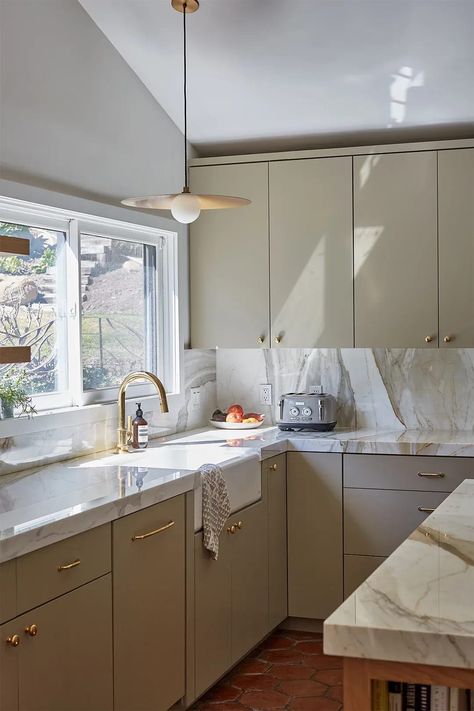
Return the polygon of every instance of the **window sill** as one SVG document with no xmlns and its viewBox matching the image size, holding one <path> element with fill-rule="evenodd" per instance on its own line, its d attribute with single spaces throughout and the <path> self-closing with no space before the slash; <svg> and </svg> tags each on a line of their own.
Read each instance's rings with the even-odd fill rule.
<svg viewBox="0 0 474 711">
<path fill-rule="evenodd" d="M 41 411 L 32 418 L 22 417 L 17 417 L 4 420 L 0 420 L 0 439 L 39 432 L 52 429 L 61 429 L 65 427 L 77 427 L 88 426 L 108 420 L 117 420 L 118 414 L 118 407 L 116 402 L 104 403 L 70 407 Z M 164 429 L 162 434 L 168 433 L 173 427 L 175 419 L 173 413 L 178 411 L 184 400 L 183 396 L 177 393 L 172 393 L 167 396 L 170 413 L 161 415 L 159 399 L 157 395 L 142 397 L 143 408 L 145 412 L 153 411 L 164 423 L 158 427 L 155 423 L 150 426 L 152 436 L 156 435 L 158 430 Z M 135 401 L 133 397 L 126 402 L 126 415 L 135 413 Z"/>
</svg>

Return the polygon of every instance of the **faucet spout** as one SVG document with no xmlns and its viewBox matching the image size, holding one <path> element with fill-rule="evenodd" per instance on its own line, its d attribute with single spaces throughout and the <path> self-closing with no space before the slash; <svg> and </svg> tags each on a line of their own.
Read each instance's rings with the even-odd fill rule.
<svg viewBox="0 0 474 711">
<path fill-rule="evenodd" d="M 125 424 L 125 403 L 126 391 L 129 384 L 138 380 L 147 380 L 153 384 L 156 388 L 160 398 L 161 413 L 168 413 L 169 411 L 166 393 L 162 381 L 154 374 L 147 371 L 137 371 L 127 375 L 122 382 L 119 388 L 118 399 L 118 439 L 117 448 L 118 452 L 128 452 L 128 441 L 131 433 Z"/>
</svg>

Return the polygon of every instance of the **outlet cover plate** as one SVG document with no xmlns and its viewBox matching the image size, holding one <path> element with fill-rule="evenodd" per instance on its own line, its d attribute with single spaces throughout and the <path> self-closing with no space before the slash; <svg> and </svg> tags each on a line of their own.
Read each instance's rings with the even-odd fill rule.
<svg viewBox="0 0 474 711">
<path fill-rule="evenodd" d="M 260 384 L 260 405 L 271 405 L 273 401 L 272 398 L 272 384 Z"/>
<path fill-rule="evenodd" d="M 320 394 L 323 392 L 323 388 L 322 385 L 318 384 L 320 385 L 310 385 L 309 388 L 309 393 L 312 394 Z"/>
</svg>

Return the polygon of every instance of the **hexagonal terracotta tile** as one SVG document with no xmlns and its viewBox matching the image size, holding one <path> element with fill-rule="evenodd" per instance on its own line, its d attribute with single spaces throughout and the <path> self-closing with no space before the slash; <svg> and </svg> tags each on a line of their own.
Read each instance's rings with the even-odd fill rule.
<svg viewBox="0 0 474 711">
<path fill-rule="evenodd" d="M 288 637 L 275 635 L 271 635 L 262 643 L 261 648 L 263 650 L 280 650 L 285 649 L 291 647 L 295 645 L 295 640 L 293 640 Z"/>
<path fill-rule="evenodd" d="M 278 690 L 286 694 L 291 697 L 315 697 L 324 695 L 328 689 L 326 685 L 310 679 L 306 680 L 291 680 L 283 681 L 278 685 Z"/>
<path fill-rule="evenodd" d="M 290 701 L 289 697 L 277 691 L 267 690 L 269 691 L 252 691 L 246 692 L 241 696 L 241 703 L 253 709 L 263 710 L 284 708 Z"/>
<path fill-rule="evenodd" d="M 289 705 L 288 709 L 292 711 L 340 711 L 340 704 L 337 702 L 325 697 L 314 697 L 310 698 L 303 698 L 293 699 Z"/>
<path fill-rule="evenodd" d="M 313 677 L 314 679 L 330 686 L 334 686 L 342 684 L 343 679 L 343 675 L 342 668 L 336 668 L 334 669 L 329 669 L 317 670 Z M 318 666 L 316 661 L 315 666 Z"/>
<path fill-rule="evenodd" d="M 308 679 L 315 673 L 315 669 L 298 664 L 277 664 L 272 667 L 269 673 L 270 673 L 279 680 L 299 680 Z"/>
<path fill-rule="evenodd" d="M 272 689 L 277 685 L 278 680 L 268 674 L 237 674 L 231 678 L 231 684 L 239 689 L 246 690 L 263 690 Z"/>
<path fill-rule="evenodd" d="M 262 652 L 262 656 L 261 658 L 272 664 L 285 663 L 300 663 L 303 659 L 303 654 L 294 648 L 290 648 L 283 650 L 270 650 Z"/>
</svg>

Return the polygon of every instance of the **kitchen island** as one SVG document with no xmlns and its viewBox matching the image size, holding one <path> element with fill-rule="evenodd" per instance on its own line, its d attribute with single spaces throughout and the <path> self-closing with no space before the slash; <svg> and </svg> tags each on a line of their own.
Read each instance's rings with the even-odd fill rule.
<svg viewBox="0 0 474 711">
<path fill-rule="evenodd" d="M 466 479 L 408 538 L 324 623 L 324 652 L 344 657 L 344 711 L 370 711 L 372 680 L 384 680 L 474 689 L 474 479 Z"/>
</svg>

